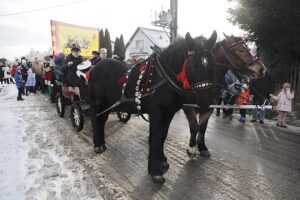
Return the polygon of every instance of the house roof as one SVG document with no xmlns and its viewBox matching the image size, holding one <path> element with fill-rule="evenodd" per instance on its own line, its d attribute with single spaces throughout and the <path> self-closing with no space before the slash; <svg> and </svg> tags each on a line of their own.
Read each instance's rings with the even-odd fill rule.
<svg viewBox="0 0 300 200">
<path fill-rule="evenodd" d="M 138 27 L 126 45 L 125 49 L 127 49 L 127 48 L 132 41 L 135 36 L 138 32 L 139 30 L 144 33 L 147 38 L 154 44 L 160 47 L 161 48 L 165 48 L 170 44 L 170 40 L 166 32 L 158 30 L 146 28 L 140 27 Z"/>
</svg>

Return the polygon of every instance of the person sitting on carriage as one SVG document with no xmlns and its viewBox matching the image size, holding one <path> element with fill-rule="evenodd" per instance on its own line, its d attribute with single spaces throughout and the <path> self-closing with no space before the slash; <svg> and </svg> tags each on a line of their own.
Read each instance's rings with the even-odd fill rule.
<svg viewBox="0 0 300 200">
<path fill-rule="evenodd" d="M 98 51 L 92 51 L 92 56 L 93 56 L 91 60 L 91 64 L 94 65 L 96 65 L 100 60 L 101 62 L 100 52 Z"/>
<path fill-rule="evenodd" d="M 76 87 L 80 86 L 80 78 L 76 76 L 77 67 L 81 62 L 82 64 L 83 59 L 80 55 L 80 49 L 78 46 L 74 45 L 73 46 L 71 49 L 71 53 L 66 57 L 65 63 L 63 66 L 61 70 L 64 75 L 63 76 L 63 83 L 70 86 Z"/>
<path fill-rule="evenodd" d="M 107 49 L 105 48 L 101 48 L 100 51 L 100 58 L 101 60 L 105 60 L 107 57 Z"/>
<path fill-rule="evenodd" d="M 87 91 L 86 80 L 80 76 L 77 75 L 78 71 L 78 65 L 82 63 L 84 61 L 82 57 L 80 55 L 80 48 L 76 46 L 73 46 L 71 50 L 71 53 L 67 56 L 65 61 L 65 65 L 67 69 L 67 73 L 68 81 L 68 85 L 72 87 L 79 87 L 80 91 L 80 97 L 83 98 L 87 96 Z"/>
<path fill-rule="evenodd" d="M 64 53 L 60 53 L 55 57 L 54 61 L 53 70 L 54 68 L 55 78 L 56 80 L 61 81 L 61 69 L 65 62 L 65 55 Z"/>
</svg>

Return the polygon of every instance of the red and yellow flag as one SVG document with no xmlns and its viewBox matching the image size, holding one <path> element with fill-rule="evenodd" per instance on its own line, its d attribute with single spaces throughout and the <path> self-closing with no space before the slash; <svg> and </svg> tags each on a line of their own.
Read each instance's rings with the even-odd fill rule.
<svg viewBox="0 0 300 200">
<path fill-rule="evenodd" d="M 99 50 L 99 29 L 97 28 L 93 28 L 74 25 L 51 20 L 51 27 L 52 45 L 53 55 L 57 55 L 58 53 L 62 52 L 66 55 L 70 53 L 72 45 L 76 44 L 76 45 L 80 47 L 81 51 L 81 55 L 86 58 L 91 58 L 92 56 L 92 51 Z"/>
</svg>

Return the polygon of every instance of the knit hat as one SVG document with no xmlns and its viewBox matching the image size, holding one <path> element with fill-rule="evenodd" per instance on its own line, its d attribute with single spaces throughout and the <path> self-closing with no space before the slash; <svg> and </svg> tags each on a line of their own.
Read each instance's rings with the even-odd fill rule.
<svg viewBox="0 0 300 200">
<path fill-rule="evenodd" d="M 283 85 L 283 89 L 290 88 L 291 88 L 291 85 L 288 83 L 284 83 Z"/>
</svg>

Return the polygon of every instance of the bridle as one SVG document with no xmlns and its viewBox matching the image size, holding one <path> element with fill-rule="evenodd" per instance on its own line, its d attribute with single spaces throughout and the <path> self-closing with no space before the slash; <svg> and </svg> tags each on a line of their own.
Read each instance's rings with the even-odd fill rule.
<svg viewBox="0 0 300 200">
<path fill-rule="evenodd" d="M 214 85 L 213 81 L 205 81 L 194 83 L 191 85 L 190 89 L 184 89 L 182 85 L 176 80 L 177 74 L 175 74 L 175 72 L 171 70 L 169 66 L 165 65 L 164 67 L 160 61 L 160 54 L 156 52 L 154 52 L 155 56 L 155 68 L 158 74 L 162 80 L 166 80 L 166 82 L 171 88 L 173 90 L 177 93 L 183 95 L 188 95 L 193 92 L 194 93 L 198 91 L 210 88 Z M 188 51 L 182 67 L 182 69 L 186 68 L 188 63 L 191 56 L 196 54 L 200 54 L 200 52 Z M 201 59 L 202 61 L 202 65 L 206 66 L 208 63 L 206 58 L 202 57 Z"/>
<path fill-rule="evenodd" d="M 233 60 L 236 58 L 237 59 L 242 63 L 245 68 L 247 68 L 254 63 L 260 61 L 260 59 L 256 56 L 252 55 L 252 53 L 251 53 L 246 45 L 243 40 L 241 40 L 237 42 L 234 42 L 228 46 L 223 42 L 220 44 L 222 53 L 223 53 L 230 64 L 231 65 L 227 65 L 228 67 L 236 70 L 240 70 L 240 67 L 236 66 L 236 65 Z M 233 50 L 232 49 L 237 46 L 239 46 L 241 45 L 248 50 L 251 56 L 249 59 L 244 59 L 237 55 L 235 51 Z M 217 63 L 215 64 L 219 65 L 223 65 L 225 64 Z"/>
</svg>

